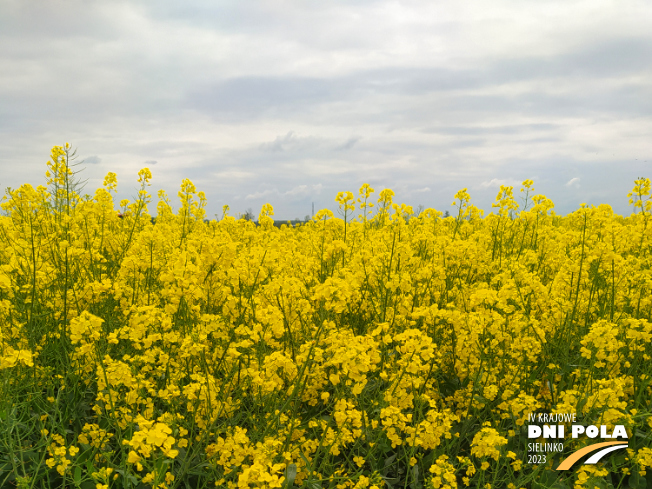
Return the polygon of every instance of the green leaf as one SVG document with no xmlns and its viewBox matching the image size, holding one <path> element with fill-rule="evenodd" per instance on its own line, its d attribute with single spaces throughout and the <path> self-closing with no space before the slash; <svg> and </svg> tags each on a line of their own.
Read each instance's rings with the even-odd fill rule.
<svg viewBox="0 0 652 489">
<path fill-rule="evenodd" d="M 288 489 L 292 489 L 294 486 L 294 481 L 297 475 L 297 468 L 296 464 L 292 463 L 293 464 L 289 464 L 286 470 L 286 482 L 283 486 Z"/>
<path fill-rule="evenodd" d="M 610 486 L 606 479 L 602 478 L 590 478 L 588 482 L 588 486 L 590 487 L 592 486 L 596 487 L 600 489 L 608 489 Z"/>
<path fill-rule="evenodd" d="M 385 468 L 386 467 L 393 463 L 397 456 L 397 454 L 395 454 L 385 459 L 384 464 Z"/>
<path fill-rule="evenodd" d="M 90 457 L 93 453 L 93 450 L 89 448 L 80 453 L 76 460 L 77 462 L 81 464 L 86 462 Z"/>
<path fill-rule="evenodd" d="M 82 475 L 82 471 L 80 466 L 76 466 L 74 472 L 74 476 L 73 478 L 76 486 L 80 486 L 81 482 Z"/>
<path fill-rule="evenodd" d="M 538 482 L 548 487 L 552 486 L 557 480 L 559 476 L 559 472 L 549 470 L 545 470 L 539 478 Z"/>
<path fill-rule="evenodd" d="M 628 487 L 631 489 L 647 489 L 647 482 L 645 478 L 641 477 L 637 471 L 633 471 L 628 480 Z"/>
<path fill-rule="evenodd" d="M 556 482 L 550 486 L 550 489 L 571 489 L 571 486 L 565 481 L 558 481 Z"/>
<path fill-rule="evenodd" d="M 36 463 L 39 463 L 42 454 L 35 451 L 30 450 L 22 452 L 22 457 L 30 460 Z"/>
<path fill-rule="evenodd" d="M 132 474 L 130 472 L 119 469 L 116 469 L 115 472 L 122 476 L 124 478 L 128 480 L 134 486 L 138 484 L 138 479 Z"/>
<path fill-rule="evenodd" d="M 414 465 L 412 468 L 413 481 L 410 485 L 411 489 L 421 489 L 422 485 L 419 481 L 419 472 L 418 465 Z"/>
<path fill-rule="evenodd" d="M 552 483 L 548 483 L 534 482 L 532 487 L 535 489 L 571 489 L 571 487 L 566 481 L 559 480 Z"/>
<path fill-rule="evenodd" d="M 610 462 L 611 466 L 611 473 L 619 473 L 622 467 L 627 465 L 627 459 L 629 456 L 626 451 L 620 450 L 615 453 L 608 461 L 605 461 L 605 465 Z"/>
</svg>

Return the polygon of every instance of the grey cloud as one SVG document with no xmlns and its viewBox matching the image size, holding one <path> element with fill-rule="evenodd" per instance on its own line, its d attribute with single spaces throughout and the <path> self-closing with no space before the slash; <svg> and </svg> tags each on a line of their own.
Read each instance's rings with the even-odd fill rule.
<svg viewBox="0 0 652 489">
<path fill-rule="evenodd" d="M 465 88 L 472 88 L 481 84 L 479 73 L 437 69 L 416 70 L 396 67 L 357 72 L 338 77 L 322 78 L 295 76 L 245 77 L 233 78 L 220 81 L 210 86 L 196 87 L 187 94 L 187 104 L 199 111 L 210 113 L 219 119 L 230 116 L 236 119 L 266 115 L 273 116 L 335 102 L 339 103 L 370 95 L 403 94 L 417 95 L 434 91 L 457 90 Z M 474 82 L 468 82 L 467 79 L 473 77 L 479 78 Z"/>
<path fill-rule="evenodd" d="M 563 77 L 592 79 L 596 77 L 614 78 L 638 71 L 652 69 L 652 42 L 647 38 L 609 39 L 596 46 L 591 46 L 553 58 L 541 56 L 488 61 L 473 69 L 418 68 L 388 67 L 371 70 L 362 70 L 339 77 L 321 78 L 295 76 L 291 77 L 243 77 L 224 80 L 214 85 L 196 89 L 188 94 L 189 104 L 202 111 L 217 111 L 217 116 L 227 113 L 251 116 L 265 113 L 278 114 L 300 108 L 313 107 L 337 101 L 353 100 L 357 97 L 378 94 L 404 94 L 413 97 L 431 93 L 455 91 L 453 95 L 447 94 L 448 105 L 470 110 L 480 109 L 513 111 L 524 107 L 539 108 L 544 104 L 549 107 L 581 108 L 601 101 L 604 108 L 616 109 L 616 104 L 610 103 L 616 98 L 642 102 L 640 90 L 650 90 L 647 84 L 633 84 L 626 79 L 611 86 L 603 86 L 599 93 L 571 92 L 566 95 L 550 95 L 542 88 L 508 96 L 479 95 L 470 91 L 530 80 L 539 82 Z M 557 88 L 556 82 L 549 87 L 551 91 Z M 627 103 L 627 108 L 634 109 L 633 104 Z M 647 103 L 644 110 L 651 110 Z M 592 97 L 587 105 L 587 97 Z"/>
<path fill-rule="evenodd" d="M 83 163 L 90 164 L 98 164 L 103 160 L 98 156 L 94 155 L 94 156 L 87 157 L 83 159 Z"/>
<path fill-rule="evenodd" d="M 424 128 L 421 132 L 458 136 L 486 135 L 499 134 L 506 134 L 511 135 L 529 132 L 551 131 L 561 129 L 559 124 L 546 123 L 532 124 L 489 126 L 477 126 L 473 125 L 465 126 L 447 126 L 428 128 Z"/>
<path fill-rule="evenodd" d="M 496 82 L 503 82 L 519 80 L 559 78 L 565 77 L 602 78 L 612 78 L 651 69 L 652 65 L 652 43 L 649 37 L 628 37 L 623 37 L 600 39 L 597 43 L 587 45 L 575 50 L 555 56 L 523 57 L 496 61 L 490 69 L 490 79 Z"/>
<path fill-rule="evenodd" d="M 144 164 L 149 165 L 156 165 L 158 162 L 155 160 L 148 160 L 144 162 Z"/>
<path fill-rule="evenodd" d="M 458 117 L 464 114 L 526 114 L 543 117 L 578 117 L 600 112 L 616 115 L 652 115 L 652 94 L 649 85 L 625 79 L 601 85 L 587 74 L 585 83 L 580 79 L 570 80 L 561 92 L 556 81 L 547 86 L 540 84 L 546 78 L 530 74 L 532 86 L 502 93 L 490 93 L 496 88 L 512 82 L 521 84 L 517 73 L 503 73 L 500 79 L 493 79 L 492 70 L 473 72 L 474 84 L 466 83 L 469 73 L 451 70 L 447 75 L 451 83 L 438 83 L 447 78 L 437 69 L 428 82 L 421 71 L 395 68 L 393 80 L 389 69 L 378 72 L 361 72 L 337 78 L 321 79 L 298 77 L 263 77 L 226 80 L 211 87 L 195 89 L 188 93 L 185 104 L 219 121 L 241 123 L 246 120 L 293 117 L 302 120 L 346 121 L 350 123 L 383 123 L 417 127 L 424 132 L 473 133 L 489 132 L 512 133 L 528 130 L 541 131 L 554 129 L 556 124 L 552 122 L 528 123 L 519 129 L 511 124 L 498 129 L 462 128 L 449 118 L 448 127 L 432 128 L 432 118 L 443 119 L 448 114 L 454 114 Z M 360 110 L 350 113 L 359 100 L 367 100 L 368 104 L 360 104 Z"/>
<path fill-rule="evenodd" d="M 326 80 L 296 77 L 279 78 L 255 77 L 244 77 L 220 82 L 211 87 L 198 88 L 189 93 L 187 101 L 188 105 L 202 112 L 210 113 L 219 119 L 230 119 L 241 120 L 264 115 L 277 116 L 289 109 L 296 111 L 316 103 L 320 104 L 339 99 L 342 91 Z"/>
<path fill-rule="evenodd" d="M 260 144 L 260 149 L 264 151 L 277 152 L 284 151 L 290 146 L 296 143 L 298 139 L 294 132 L 290 131 L 284 136 L 277 136 L 274 141 Z"/>
<path fill-rule="evenodd" d="M 335 147 L 336 152 L 337 151 L 342 151 L 351 149 L 357 142 L 361 140 L 361 138 L 359 137 L 352 137 L 348 139 L 344 142 L 344 143 Z"/>
</svg>

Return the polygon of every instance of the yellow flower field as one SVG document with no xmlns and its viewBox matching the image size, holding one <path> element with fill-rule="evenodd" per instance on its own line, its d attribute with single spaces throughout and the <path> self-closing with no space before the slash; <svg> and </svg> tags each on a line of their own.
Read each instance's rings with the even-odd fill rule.
<svg viewBox="0 0 652 489">
<path fill-rule="evenodd" d="M 218 221 L 205 221 L 205 196 L 187 179 L 180 186 L 178 212 L 164 193 L 159 191 L 155 221 L 149 216 L 151 173 L 146 168 L 137 175 L 141 187 L 137 201 L 113 203 L 118 178 L 111 172 L 93 196 L 78 195 L 70 165 L 70 146 L 52 148 L 47 187 L 22 186 L 6 195 L 0 226 L 0 487 L 159 488 L 229 487 L 392 488 L 646 487 L 652 487 L 652 204 L 649 179 L 638 179 L 630 196 L 635 212 L 627 218 L 614 214 L 610 206 L 583 207 L 566 216 L 555 215 L 552 201 L 536 193 L 530 180 L 518 192 L 503 186 L 489 215 L 474 207 L 465 188 L 454 197 L 458 214 L 446 218 L 432 208 L 415 215 L 411 207 L 394 203 L 391 189 L 376 196 L 370 186 L 337 195 L 340 216 L 323 209 L 304 225 L 274 227 L 272 205 L 264 205 L 257 224 L 225 215 Z M 563 453 L 549 454 L 546 464 L 528 462 L 528 415 L 535 413 L 573 413 L 586 425 L 626 426 L 628 447 L 593 465 L 580 465 L 566 473 L 554 470 L 564 457 L 592 440 L 567 438 Z"/>
</svg>

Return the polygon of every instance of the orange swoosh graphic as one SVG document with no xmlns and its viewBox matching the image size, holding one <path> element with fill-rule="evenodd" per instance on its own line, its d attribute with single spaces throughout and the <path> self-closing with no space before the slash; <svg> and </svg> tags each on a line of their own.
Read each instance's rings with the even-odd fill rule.
<svg viewBox="0 0 652 489">
<path fill-rule="evenodd" d="M 622 444 L 623 445 L 627 444 L 627 442 L 617 441 L 615 442 L 607 442 L 595 444 L 585 447 L 575 452 L 568 457 L 558 466 L 556 470 L 568 470 L 576 462 L 585 455 L 592 452 L 604 447 Z"/>
</svg>

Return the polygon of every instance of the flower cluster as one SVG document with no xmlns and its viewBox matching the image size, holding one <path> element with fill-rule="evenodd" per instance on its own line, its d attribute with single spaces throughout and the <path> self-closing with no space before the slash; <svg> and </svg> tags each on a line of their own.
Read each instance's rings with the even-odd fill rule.
<svg viewBox="0 0 652 489">
<path fill-rule="evenodd" d="M 520 193 L 502 186 L 490 215 L 473 206 L 467 188 L 455 194 L 456 215 L 448 217 L 431 208 L 417 215 L 409 205 L 394 203 L 395 193 L 385 188 L 376 199 L 370 185 L 337 194 L 340 218 L 326 208 L 302 225 L 276 225 L 272 205 L 264 204 L 258 222 L 230 217 L 225 206 L 221 221 L 205 220 L 206 196 L 189 180 L 182 181 L 178 213 L 161 190 L 155 219 L 149 215 L 151 171 L 144 169 L 138 174 L 139 192 L 134 200 L 114 203 L 118 177 L 110 172 L 93 196 L 78 194 L 70 166 L 70 146 L 53 148 L 45 188 L 26 185 L 7 193 L 0 221 L 0 413 L 22 438 L 3 437 L 0 455 L 41 448 L 52 486 L 123 486 L 177 487 L 211 485 L 230 488 L 299 486 L 340 487 L 424 486 L 436 488 L 479 487 L 524 487 L 545 469 L 528 463 L 524 426 L 530 414 L 540 412 L 576 413 L 584 424 L 625 425 L 631 437 L 623 471 L 606 464 L 579 472 L 564 482 L 583 486 L 602 478 L 617 487 L 652 466 L 647 434 L 652 423 L 649 401 L 652 396 L 652 241 L 649 179 L 638 179 L 630 196 L 635 212 L 629 217 L 616 216 L 609 206 L 585 206 L 566 216 L 556 215 L 553 203 L 525 181 Z M 31 478 L 29 468 L 15 480 Z"/>
</svg>

